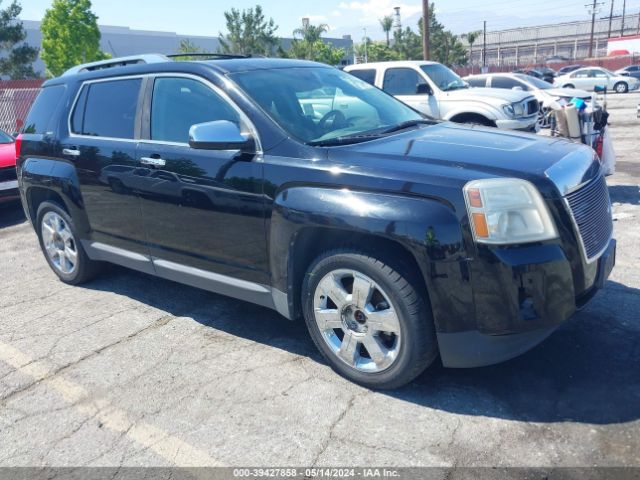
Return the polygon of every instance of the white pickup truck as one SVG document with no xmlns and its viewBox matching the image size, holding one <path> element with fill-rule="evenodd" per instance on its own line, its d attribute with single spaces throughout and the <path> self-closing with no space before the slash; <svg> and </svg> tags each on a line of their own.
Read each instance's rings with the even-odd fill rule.
<svg viewBox="0 0 640 480">
<path fill-rule="evenodd" d="M 539 103 L 534 96 L 527 92 L 488 88 L 480 89 L 473 89 L 454 72 L 442 64 L 426 61 L 394 61 L 353 65 L 346 67 L 345 71 L 385 91 L 419 111 L 434 118 L 461 123 L 477 124 L 507 129 L 521 130 L 534 132 L 538 130 L 538 119 Z"/>
</svg>

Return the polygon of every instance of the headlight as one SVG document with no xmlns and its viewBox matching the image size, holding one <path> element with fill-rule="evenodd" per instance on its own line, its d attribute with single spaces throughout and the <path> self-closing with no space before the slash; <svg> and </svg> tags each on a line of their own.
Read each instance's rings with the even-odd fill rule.
<svg viewBox="0 0 640 480">
<path fill-rule="evenodd" d="M 509 104 L 510 105 L 504 105 L 503 108 L 504 112 L 509 116 L 511 117 L 515 117 L 515 112 L 513 106 Z"/>
<path fill-rule="evenodd" d="M 527 181 L 518 179 L 506 178 L 504 179 L 488 179 L 472 181 L 465 185 L 464 194 L 471 225 L 476 242 L 488 244 L 512 244 L 543 241 L 559 237 L 547 207 L 535 186 Z"/>
</svg>

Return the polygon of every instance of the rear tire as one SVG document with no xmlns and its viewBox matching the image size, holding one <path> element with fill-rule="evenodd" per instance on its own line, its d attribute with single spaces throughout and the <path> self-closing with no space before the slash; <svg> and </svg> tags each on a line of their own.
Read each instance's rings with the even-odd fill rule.
<svg viewBox="0 0 640 480">
<path fill-rule="evenodd" d="M 92 279 L 101 271 L 103 264 L 92 260 L 88 257 L 79 239 L 73 220 L 65 210 L 57 203 L 50 201 L 46 201 L 39 205 L 37 213 L 36 230 L 42 251 L 50 267 L 63 282 L 72 285 L 79 285 Z"/>
<path fill-rule="evenodd" d="M 342 376 L 365 387 L 375 389 L 394 389 L 409 383 L 424 371 L 437 357 L 438 351 L 434 324 L 428 299 L 419 293 L 421 289 L 415 274 L 398 262 L 390 261 L 385 263 L 362 252 L 350 249 L 329 251 L 315 260 L 305 275 L 302 291 L 302 303 L 305 322 L 315 344 L 333 369 Z"/>
</svg>

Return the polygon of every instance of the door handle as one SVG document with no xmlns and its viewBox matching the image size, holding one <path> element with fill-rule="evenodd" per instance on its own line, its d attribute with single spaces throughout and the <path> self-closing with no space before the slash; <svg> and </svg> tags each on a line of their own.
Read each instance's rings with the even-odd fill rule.
<svg viewBox="0 0 640 480">
<path fill-rule="evenodd" d="M 81 155 L 81 153 L 79 149 L 73 148 L 64 148 L 62 151 L 63 155 L 72 156 L 76 157 Z"/>
<path fill-rule="evenodd" d="M 157 166 L 161 167 L 166 165 L 166 161 L 164 159 L 160 158 L 145 157 L 141 157 L 140 162 L 145 165 L 156 166 Z"/>
</svg>

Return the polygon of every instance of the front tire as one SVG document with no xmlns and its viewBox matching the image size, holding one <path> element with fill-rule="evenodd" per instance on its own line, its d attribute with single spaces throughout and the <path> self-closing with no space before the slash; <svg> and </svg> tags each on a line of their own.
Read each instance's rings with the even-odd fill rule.
<svg viewBox="0 0 640 480">
<path fill-rule="evenodd" d="M 81 284 L 95 277 L 100 271 L 102 264 L 92 260 L 88 257 L 79 239 L 73 220 L 63 208 L 57 203 L 46 201 L 38 207 L 36 229 L 42 251 L 50 267 L 63 282 L 72 285 Z"/>
<path fill-rule="evenodd" d="M 628 84 L 625 82 L 619 82 L 614 85 L 614 89 L 617 93 L 622 94 L 627 93 L 629 89 Z"/>
<path fill-rule="evenodd" d="M 302 304 L 306 324 L 314 343 L 334 370 L 349 380 L 369 388 L 378 389 L 392 389 L 400 387 L 412 381 L 434 361 L 438 352 L 434 325 L 428 299 L 419 294 L 420 289 L 415 275 L 401 264 L 394 262 L 384 262 L 355 250 L 338 250 L 324 254 L 313 263 L 305 276 L 302 292 Z"/>
</svg>

